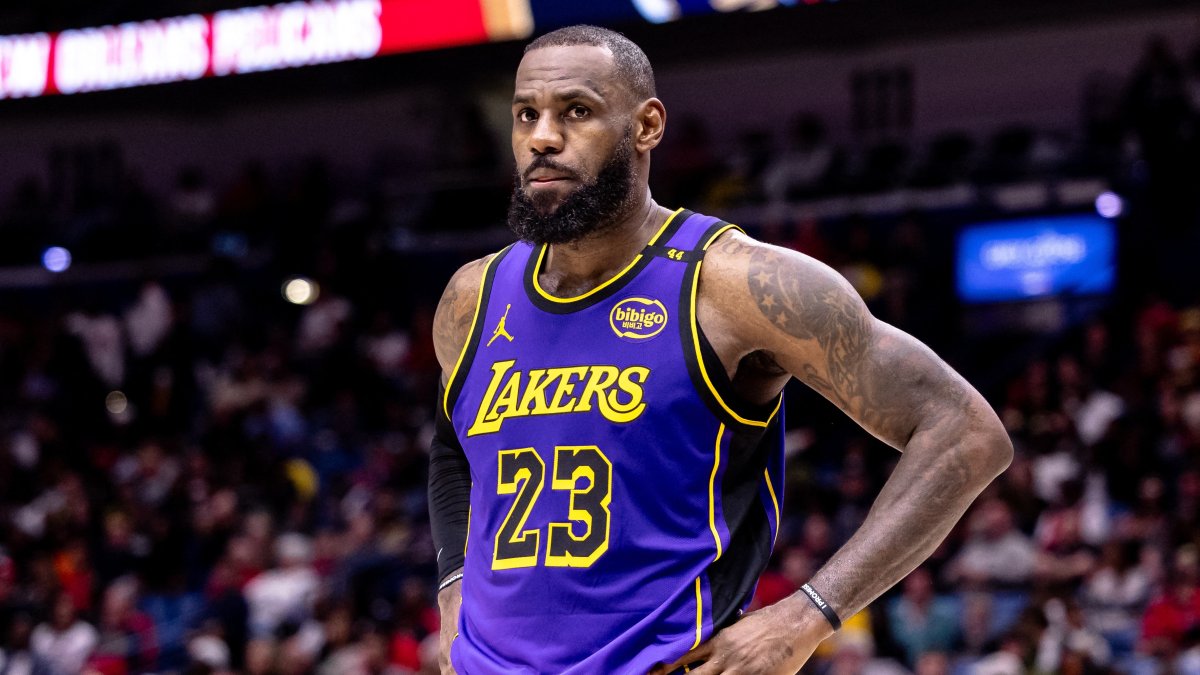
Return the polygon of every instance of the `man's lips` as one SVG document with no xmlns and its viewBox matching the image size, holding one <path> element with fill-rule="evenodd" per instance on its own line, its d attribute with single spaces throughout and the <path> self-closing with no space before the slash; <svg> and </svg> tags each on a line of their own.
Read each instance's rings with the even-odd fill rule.
<svg viewBox="0 0 1200 675">
<path fill-rule="evenodd" d="M 575 178 L 574 172 L 569 170 L 564 167 L 556 166 L 549 162 L 537 162 L 532 166 L 528 167 L 525 174 L 525 183 L 532 185 L 548 185 L 564 181 L 571 180 Z"/>
<path fill-rule="evenodd" d="M 573 179 L 568 176 L 538 176 L 529 178 L 527 182 L 532 186 L 550 186 L 571 180 Z"/>
</svg>

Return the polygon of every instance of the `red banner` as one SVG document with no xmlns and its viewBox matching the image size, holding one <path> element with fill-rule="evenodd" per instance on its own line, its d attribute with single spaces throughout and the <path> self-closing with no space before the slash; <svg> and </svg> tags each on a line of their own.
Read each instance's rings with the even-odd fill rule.
<svg viewBox="0 0 1200 675">
<path fill-rule="evenodd" d="M 211 15 L 194 15 L 67 31 L 0 37 L 0 99 L 96 91 L 369 58 L 380 55 L 464 45 L 523 36 L 529 30 L 528 21 L 496 22 L 493 0 L 316 0 L 222 11 Z M 485 7 L 493 16 L 490 36 Z"/>
</svg>

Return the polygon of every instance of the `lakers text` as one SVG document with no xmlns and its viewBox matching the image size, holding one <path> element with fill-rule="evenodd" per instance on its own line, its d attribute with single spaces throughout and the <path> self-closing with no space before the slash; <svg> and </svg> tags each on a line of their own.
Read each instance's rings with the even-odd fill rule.
<svg viewBox="0 0 1200 675">
<path fill-rule="evenodd" d="M 631 366 L 623 369 L 610 365 L 593 365 L 526 370 L 514 370 L 516 360 L 505 360 L 492 363 L 492 376 L 472 425 L 466 435 L 471 436 L 498 432 L 505 420 L 512 418 L 597 411 L 607 420 L 617 423 L 631 422 L 641 415 L 646 407 L 643 388 L 650 374 L 650 369 L 642 366 Z"/>
</svg>

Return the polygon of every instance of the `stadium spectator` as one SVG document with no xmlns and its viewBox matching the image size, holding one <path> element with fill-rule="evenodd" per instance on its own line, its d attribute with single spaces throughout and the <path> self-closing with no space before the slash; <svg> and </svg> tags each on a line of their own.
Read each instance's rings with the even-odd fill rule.
<svg viewBox="0 0 1200 675">
<path fill-rule="evenodd" d="M 138 583 L 135 578 L 125 577 L 116 580 L 105 590 L 102 603 L 98 628 L 98 646 L 90 661 L 90 667 L 104 673 L 134 673 L 151 671 L 156 667 L 158 647 L 152 620 L 136 606 L 139 595 Z"/>
<path fill-rule="evenodd" d="M 1000 639 L 998 649 L 975 662 L 968 671 L 973 675 L 1023 675 L 1028 672 L 1040 632 L 1036 625 L 1026 622 L 1012 630 Z"/>
<path fill-rule="evenodd" d="M 276 567 L 266 570 L 249 581 L 243 589 L 249 612 L 249 625 L 253 638 L 267 639 L 275 635 L 287 623 L 298 625 L 309 618 L 318 589 L 319 579 L 312 567 L 312 545 L 308 538 L 294 533 L 288 533 L 279 536 L 275 543 Z"/>
<path fill-rule="evenodd" d="M 1000 589 L 1023 588 L 1032 580 L 1037 560 L 1037 551 L 1030 538 L 1015 528 L 1011 509 L 999 498 L 989 498 L 977 507 L 969 523 L 970 537 L 950 564 L 946 572 L 946 579 L 948 583 L 983 589 Z"/>
<path fill-rule="evenodd" d="M 1185 545 L 1177 550 L 1164 588 L 1147 606 L 1142 622 L 1142 628 L 1138 651 L 1164 659 L 1174 658 L 1179 652 L 1188 633 L 1200 627 L 1200 564 L 1195 547 L 1191 545 Z"/>
<path fill-rule="evenodd" d="M 790 546 L 777 557 L 780 561 L 778 568 L 770 567 L 762 576 L 756 589 L 754 601 L 751 606 L 756 608 L 770 605 L 795 592 L 811 575 L 813 571 L 811 559 L 802 547 Z"/>
<path fill-rule="evenodd" d="M 1116 655 L 1124 655 L 1131 652 L 1139 634 L 1141 613 L 1149 599 L 1151 587 L 1149 576 L 1138 564 L 1139 546 L 1136 542 L 1111 541 L 1103 547 L 1101 562 L 1084 583 L 1081 592 L 1081 604 L 1088 626 L 1106 639 Z"/>
<path fill-rule="evenodd" d="M 1048 625 L 1041 635 L 1035 659 L 1035 668 L 1041 672 L 1089 672 L 1106 668 L 1112 660 L 1112 650 L 1107 640 L 1087 626 L 1081 608 L 1072 600 L 1051 599 L 1043 607 Z"/>
<path fill-rule="evenodd" d="M 76 606 L 70 594 L 63 592 L 58 594 L 54 601 L 50 620 L 39 625 L 34 629 L 30 639 L 32 651 L 62 673 L 80 673 L 98 645 L 98 633 L 92 625 L 78 617 Z"/>
<path fill-rule="evenodd" d="M 956 647 L 960 639 L 960 610 L 953 600 L 934 595 L 933 577 L 926 568 L 918 568 L 904 580 L 902 596 L 893 600 L 888 611 L 891 636 L 903 648 L 907 663 L 917 667 L 926 653 L 939 653 L 943 655 Z M 926 668 L 934 667 L 927 663 Z"/>
</svg>

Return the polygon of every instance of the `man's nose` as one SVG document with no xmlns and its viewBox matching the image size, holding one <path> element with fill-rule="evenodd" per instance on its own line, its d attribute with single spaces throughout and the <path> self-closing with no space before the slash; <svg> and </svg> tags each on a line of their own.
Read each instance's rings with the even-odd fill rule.
<svg viewBox="0 0 1200 675">
<path fill-rule="evenodd" d="M 538 119 L 533 129 L 530 139 L 531 150 L 536 154 L 552 154 L 561 152 L 564 140 L 559 120 L 552 115 L 542 115 Z"/>
</svg>

